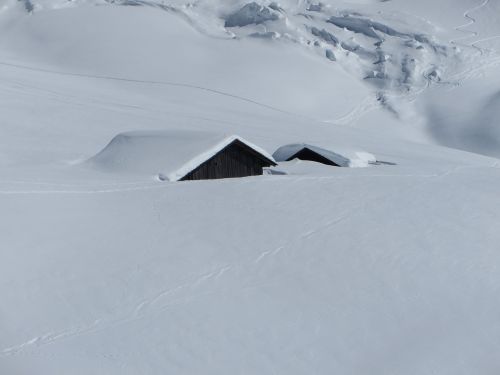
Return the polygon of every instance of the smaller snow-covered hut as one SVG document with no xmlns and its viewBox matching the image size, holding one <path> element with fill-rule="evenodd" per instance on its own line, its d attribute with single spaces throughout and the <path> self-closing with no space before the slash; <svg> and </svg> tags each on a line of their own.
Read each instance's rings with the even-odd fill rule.
<svg viewBox="0 0 500 375">
<path fill-rule="evenodd" d="M 119 134 L 113 138 L 106 147 L 89 161 L 100 169 L 119 173 L 149 175 L 156 175 L 163 180 L 173 181 L 215 179 L 263 175 L 263 168 L 276 165 L 273 157 L 260 148 L 238 136 L 233 135 L 229 136 L 211 133 L 194 131 L 133 131 Z"/>
<path fill-rule="evenodd" d="M 344 149 L 338 152 L 334 152 L 320 147 L 304 143 L 296 143 L 283 146 L 276 150 L 273 155 L 274 159 L 279 162 L 288 161 L 296 159 L 312 161 L 332 166 L 341 167 L 365 167 L 370 163 L 376 161 L 376 158 L 371 154 L 361 151 L 356 151 Z"/>
</svg>

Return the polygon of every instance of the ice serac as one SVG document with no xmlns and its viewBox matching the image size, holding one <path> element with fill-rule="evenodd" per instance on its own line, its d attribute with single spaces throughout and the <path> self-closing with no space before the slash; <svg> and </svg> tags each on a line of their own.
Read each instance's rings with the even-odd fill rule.
<svg viewBox="0 0 500 375">
<path fill-rule="evenodd" d="M 262 6 L 255 2 L 252 2 L 245 5 L 240 9 L 233 13 L 228 16 L 225 21 L 225 27 L 241 27 L 246 26 L 252 24 L 259 24 L 263 23 L 267 21 L 273 21 L 278 19 L 279 17 L 272 9 L 266 6 Z"/>
<path fill-rule="evenodd" d="M 339 41 L 335 36 L 324 29 L 319 29 L 315 27 L 311 27 L 311 33 L 315 36 L 319 37 L 323 40 L 335 46 L 338 45 Z"/>
<path fill-rule="evenodd" d="M 358 18 L 352 17 L 350 16 L 338 17 L 333 16 L 327 20 L 331 23 L 340 28 L 344 28 L 348 30 L 356 33 L 360 33 L 374 39 L 382 40 L 381 36 L 376 33 L 375 30 L 381 31 L 380 28 L 375 27 L 377 24 L 369 20 Z"/>
</svg>

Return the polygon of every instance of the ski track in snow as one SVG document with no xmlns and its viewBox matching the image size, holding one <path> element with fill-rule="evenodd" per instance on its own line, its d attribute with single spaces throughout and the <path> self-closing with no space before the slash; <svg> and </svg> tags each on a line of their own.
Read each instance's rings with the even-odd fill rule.
<svg viewBox="0 0 500 375">
<path fill-rule="evenodd" d="M 65 194 L 82 195 L 119 193 L 128 192 L 152 190 L 160 190 L 165 188 L 178 186 L 177 183 L 165 182 L 154 182 L 140 181 L 98 184 L 85 182 L 71 184 L 47 181 L 4 180 L 6 181 L 0 181 L 0 186 L 5 185 L 34 186 L 33 187 L 47 186 L 47 189 L 31 189 L 27 190 L 13 189 L 4 190 L 0 189 L 0 195 L 24 195 Z M 385 173 L 387 174 L 375 174 L 357 175 L 356 178 L 375 178 L 398 177 L 434 177 L 437 175 L 428 173 L 416 174 Z M 330 176 L 299 176 L 287 175 L 291 178 L 297 178 L 297 180 L 327 180 L 350 179 L 352 176 L 345 175 L 341 176 L 330 175 Z M 271 177 L 261 182 L 274 182 L 283 179 L 283 176 Z M 250 181 L 244 178 L 239 183 L 244 184 Z M 158 219 L 162 222 L 161 217 Z M 155 203 L 159 203 L 160 199 Z"/>
<path fill-rule="evenodd" d="M 6 348 L 0 351 L 0 358 L 20 354 L 29 350 L 80 336 L 96 333 L 144 318 L 152 314 L 163 311 L 176 305 L 205 294 L 193 294 L 175 299 L 169 299 L 168 304 L 164 304 L 157 309 L 153 308 L 164 298 L 173 295 L 177 292 L 190 288 L 194 288 L 211 280 L 217 280 L 226 272 L 231 269 L 231 266 L 224 266 L 213 271 L 199 275 L 192 282 L 188 282 L 162 291 L 151 299 L 145 300 L 139 303 L 133 310 L 128 312 L 125 316 L 106 319 L 98 319 L 88 325 L 84 325 L 57 332 L 50 332 L 30 339 L 23 343 Z"/>
<path fill-rule="evenodd" d="M 140 116 L 144 117 L 144 113 L 153 114 L 157 114 L 180 117 L 189 119 L 200 120 L 219 124 L 223 123 L 231 125 L 234 125 L 234 123 L 226 120 L 208 117 L 204 116 L 190 115 L 183 113 L 165 110 L 157 108 L 148 108 L 137 105 L 122 103 L 114 101 L 106 101 L 93 98 L 79 98 L 76 96 L 69 96 L 65 97 L 62 93 L 53 95 L 59 95 L 59 97 L 54 97 L 53 100 L 63 103 L 75 106 L 80 106 L 88 108 L 98 108 L 109 111 L 127 111 L 128 113 L 135 112 L 134 115 Z M 23 92 L 23 94 L 41 97 L 43 96 L 32 93 Z M 75 100 L 66 100 L 70 98 Z"/>
<path fill-rule="evenodd" d="M 468 34 L 462 37 L 450 40 L 450 43 L 455 45 L 475 49 L 483 57 L 489 55 L 487 59 L 475 59 L 473 64 L 469 64 L 471 67 L 461 71 L 449 77 L 446 82 L 440 82 L 447 84 L 452 84 L 451 87 L 461 85 L 463 81 L 473 79 L 482 74 L 484 70 L 497 67 L 500 63 L 500 56 L 491 56 L 490 51 L 479 46 L 480 43 L 500 38 L 500 35 L 476 40 L 469 44 L 459 42 L 476 37 L 480 35 L 478 32 L 465 29 L 476 24 L 478 20 L 470 15 L 488 6 L 491 0 L 484 0 L 482 3 L 465 11 L 463 17 L 467 19 L 468 22 L 459 26 L 455 27 L 455 30 L 466 34 Z"/>
<path fill-rule="evenodd" d="M 449 41 L 452 44 L 475 49 L 481 56 L 485 56 L 489 52 L 478 44 L 488 41 L 500 38 L 500 35 L 477 40 L 470 44 L 460 43 L 460 41 L 469 39 L 475 37 L 479 37 L 479 33 L 475 31 L 467 30 L 467 28 L 477 23 L 477 20 L 471 14 L 488 6 L 491 0 L 484 0 L 482 3 L 469 9 L 464 12 L 463 17 L 469 21 L 459 26 L 454 29 L 467 35 Z M 347 126 L 355 123 L 357 119 L 379 108 L 380 104 L 377 100 L 375 95 L 369 95 L 352 109 L 344 115 L 332 120 L 324 120 L 323 122 Z M 486 69 L 495 67 L 500 64 L 500 58 L 496 58 L 484 59 L 478 63 L 474 64 L 472 68 L 467 69 L 453 75 L 446 81 L 436 83 L 443 84 L 450 84 L 453 86 L 459 86 L 464 81 L 468 79 L 475 78 L 477 74 L 482 72 Z M 406 99 L 409 103 L 413 102 L 433 84 L 425 72 L 423 74 L 425 85 L 410 95 L 406 93 L 401 94 L 395 93 L 385 90 L 381 90 L 387 98 L 398 99 Z"/>
<path fill-rule="evenodd" d="M 372 93 L 366 97 L 357 105 L 352 109 L 344 115 L 335 119 L 331 120 L 325 120 L 322 122 L 346 126 L 353 124 L 355 124 L 356 120 L 368 113 L 380 107 L 380 105 L 376 99 L 376 95 Z"/>
<path fill-rule="evenodd" d="M 478 32 L 465 29 L 475 24 L 476 20 L 471 14 L 485 7 L 489 4 L 490 0 L 484 0 L 481 4 L 465 11 L 463 17 L 467 19 L 468 23 L 455 27 L 455 30 L 467 34 L 469 34 L 462 37 L 450 40 L 452 44 L 475 48 L 482 55 L 484 54 L 484 50 L 474 45 L 474 43 L 470 44 L 457 43 L 462 40 L 466 40 L 479 35 Z"/>
<path fill-rule="evenodd" d="M 35 182 L 31 181 L 14 180 L 12 181 L 1 181 L 0 186 L 3 184 L 56 187 L 56 189 L 39 189 L 21 190 L 17 189 L 7 190 L 0 190 L 0 195 L 49 195 L 54 194 L 83 195 L 121 193 L 152 190 L 159 190 L 177 186 L 177 183 L 165 182 L 128 182 L 103 184 L 79 183 L 69 184 L 39 181 Z M 357 175 L 356 178 L 371 178 L 404 177 L 418 177 L 427 178 L 440 176 L 437 174 L 431 174 L 427 173 L 417 174 L 409 174 L 388 173 L 384 174 L 375 174 Z M 289 175 L 287 176 L 299 180 L 328 180 L 349 179 L 353 176 L 297 176 Z M 276 177 L 267 179 L 268 182 L 274 182 L 284 178 L 282 175 Z M 158 211 L 159 221 L 163 223 L 160 213 Z M 248 180 L 239 182 L 248 184 Z M 72 187 L 76 189 L 68 189 Z"/>
<path fill-rule="evenodd" d="M 11 83 L 18 87 L 1 87 L 0 89 L 7 93 L 20 94 L 39 98 L 48 99 L 50 93 L 51 99 L 60 103 L 89 108 L 98 108 L 109 111 L 121 110 L 130 112 L 134 111 L 137 115 L 144 116 L 144 113 L 153 114 L 153 113 L 165 115 L 205 121 L 220 124 L 222 123 L 230 125 L 235 125 L 235 123 L 227 120 L 196 115 L 190 115 L 185 113 L 165 110 L 158 108 L 150 108 L 138 105 L 125 103 L 116 101 L 112 101 L 74 95 L 25 84 L 16 81 Z"/>
<path fill-rule="evenodd" d="M 107 188 L 84 190 L 64 190 L 60 189 L 54 190 L 0 190 L 0 195 L 27 195 L 60 194 L 72 194 L 76 195 L 95 194 L 102 194 L 117 193 L 148 190 L 161 189 L 172 185 L 155 183 L 150 183 L 143 186 L 128 187 L 118 188 Z M 116 184 L 117 187 L 122 184 Z M 129 185 L 125 183 L 124 186 Z"/>
<path fill-rule="evenodd" d="M 271 250 L 267 250 L 261 253 L 253 262 L 258 263 L 267 257 L 276 255 L 292 245 L 301 240 L 307 239 L 341 223 L 349 219 L 350 219 L 372 206 L 376 206 L 383 202 L 392 200 L 396 197 L 402 195 L 407 195 L 410 190 L 415 190 L 427 184 L 435 181 L 435 179 L 441 179 L 468 167 L 458 166 L 441 173 L 424 175 L 405 175 L 408 177 L 421 177 L 423 178 L 422 182 L 416 184 L 411 187 L 411 189 L 405 189 L 399 193 L 388 196 L 385 196 L 385 198 L 372 200 L 356 207 L 345 214 L 332 220 L 328 220 L 316 228 L 304 232 L 300 234 L 294 239 L 289 241 L 284 245 L 282 245 L 277 248 Z M 496 168 L 493 164 L 491 167 Z"/>
<path fill-rule="evenodd" d="M 291 112 L 247 98 L 237 95 L 214 89 L 185 83 L 166 81 L 143 80 L 105 75 L 95 75 L 82 73 L 64 72 L 54 70 L 31 67 L 25 65 L 9 63 L 4 61 L 0 61 L 0 65 L 21 69 L 58 75 L 86 78 L 107 80 L 139 84 L 146 84 L 162 86 L 180 87 L 207 92 L 213 94 L 231 98 L 248 103 L 277 112 L 297 117 L 304 118 L 315 121 L 315 120 L 303 115 Z"/>
<path fill-rule="evenodd" d="M 475 41 L 472 45 L 477 47 L 478 49 L 479 47 L 477 45 L 482 43 L 497 39 L 499 39 L 500 37 L 500 35 L 496 35 L 498 36 L 493 36 L 482 39 Z M 482 50 L 484 51 L 484 47 Z"/>
<path fill-rule="evenodd" d="M 500 38 L 500 35 L 497 35 L 477 40 L 476 40 L 470 44 L 458 43 L 460 41 L 470 39 L 474 37 L 478 37 L 480 35 L 477 31 L 469 30 L 467 28 L 477 23 L 477 19 L 470 15 L 486 7 L 490 4 L 491 0 L 484 0 L 481 4 L 470 9 L 464 12 L 464 18 L 468 19 L 468 23 L 455 27 L 455 30 L 467 34 L 469 34 L 462 37 L 450 40 L 450 43 L 457 45 L 461 45 L 467 47 L 471 47 L 477 50 L 481 55 L 485 54 L 487 50 L 483 48 L 479 47 L 479 44 L 485 42 L 493 40 Z"/>
<path fill-rule="evenodd" d="M 399 192 L 381 199 L 379 198 L 368 201 L 335 218 L 324 221 L 321 225 L 303 232 L 294 238 L 277 247 L 263 251 L 256 257 L 250 257 L 243 261 L 232 264 L 227 264 L 196 276 L 190 281 L 160 291 L 152 297 L 138 302 L 137 306 L 121 317 L 113 317 L 106 319 L 98 319 L 90 324 L 57 332 L 49 332 L 30 339 L 20 344 L 8 347 L 0 351 L 0 358 L 20 354 L 31 349 L 56 343 L 60 341 L 103 331 L 120 325 L 129 323 L 163 311 L 196 298 L 207 295 L 207 292 L 182 296 L 174 297 L 180 292 L 202 286 L 207 283 L 216 281 L 233 270 L 242 271 L 250 267 L 258 266 L 264 261 L 269 260 L 278 255 L 283 254 L 291 247 L 299 242 L 304 241 L 334 227 L 339 224 L 354 218 L 369 209 L 377 208 L 381 203 L 399 196 L 408 195 L 409 190 L 416 190 L 427 184 L 431 184 L 448 176 L 471 167 L 465 166 L 457 166 L 443 172 L 425 175 L 407 175 L 414 177 L 421 177 L 422 181 L 413 185 L 410 189 L 404 189 Z M 489 167 L 494 168 L 499 168 L 499 163 L 495 162 Z M 161 212 L 158 208 L 159 218 L 161 223 Z"/>
</svg>

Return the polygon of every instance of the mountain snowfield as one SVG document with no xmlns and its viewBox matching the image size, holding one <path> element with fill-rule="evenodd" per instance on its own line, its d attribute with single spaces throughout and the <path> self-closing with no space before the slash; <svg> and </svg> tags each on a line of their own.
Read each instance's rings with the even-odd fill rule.
<svg viewBox="0 0 500 375">
<path fill-rule="evenodd" d="M 500 370 L 500 97 L 500 0 L 444 0 L 260 1 L 198 0 L 0 0 L 0 341 L 0 375 L 115 374 L 497 374 Z M 241 136 L 271 154 L 282 145 L 303 142 L 343 154 L 374 155 L 381 164 L 356 168 L 335 168 L 307 161 L 282 162 L 265 176 L 210 181 L 170 182 L 157 178 L 164 165 L 145 147 L 126 157 L 147 169 L 101 168 L 95 155 L 114 152 L 107 146 L 118 133 L 182 130 Z"/>
</svg>

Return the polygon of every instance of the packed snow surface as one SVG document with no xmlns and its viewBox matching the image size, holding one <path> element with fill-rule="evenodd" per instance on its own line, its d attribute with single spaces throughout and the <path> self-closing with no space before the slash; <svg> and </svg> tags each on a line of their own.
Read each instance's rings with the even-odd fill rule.
<svg viewBox="0 0 500 375">
<path fill-rule="evenodd" d="M 496 0 L 357 0 L 345 1 L 135 0 L 0 0 L 0 375 L 322 374 L 491 375 L 500 373 L 500 160 L 499 94 L 500 90 L 500 2 Z M 163 183 L 151 177 L 163 170 L 174 171 L 231 138 L 205 134 L 236 134 L 269 151 L 298 141 L 343 154 L 342 148 L 367 153 L 368 168 L 336 168 L 308 161 L 281 162 L 266 175 L 237 179 Z M 173 149 L 186 156 L 170 165 Z"/>
</svg>

